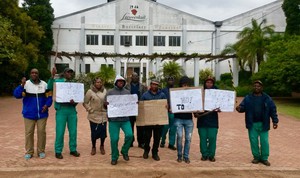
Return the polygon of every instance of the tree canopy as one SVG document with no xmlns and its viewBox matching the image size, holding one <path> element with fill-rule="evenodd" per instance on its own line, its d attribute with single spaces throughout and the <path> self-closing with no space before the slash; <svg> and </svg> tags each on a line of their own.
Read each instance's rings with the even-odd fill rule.
<svg viewBox="0 0 300 178">
<path fill-rule="evenodd" d="M 286 18 L 286 22 L 287 24 L 285 32 L 288 35 L 300 35 L 300 0 L 284 0 L 283 5 L 282 3 L 282 8 L 285 14 Z"/>
</svg>

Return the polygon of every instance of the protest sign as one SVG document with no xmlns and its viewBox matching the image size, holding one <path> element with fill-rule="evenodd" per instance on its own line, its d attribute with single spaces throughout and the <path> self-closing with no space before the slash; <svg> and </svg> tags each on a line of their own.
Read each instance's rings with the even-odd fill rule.
<svg viewBox="0 0 300 178">
<path fill-rule="evenodd" d="M 136 120 L 136 124 L 137 126 L 156 125 L 167 125 L 168 123 L 168 112 L 166 107 L 167 105 L 167 101 L 166 99 L 162 99 L 160 100 L 155 100 L 139 101 L 139 113 Z"/>
<path fill-rule="evenodd" d="M 233 112 L 235 108 L 236 95 L 235 91 L 224 90 L 212 89 L 206 89 L 205 92 L 204 106 L 204 110 L 210 111 L 215 109 L 218 108 L 223 112 Z"/>
<path fill-rule="evenodd" d="M 170 91 L 170 102 L 172 113 L 186 113 L 196 111 L 202 111 L 203 109 L 202 90 L 201 88 L 195 87 L 187 87 L 183 88 L 171 88 Z"/>
<path fill-rule="evenodd" d="M 54 100 L 58 103 L 68 103 L 73 99 L 75 103 L 83 102 L 84 98 L 84 84 L 82 83 L 61 82 L 55 82 L 54 93 Z"/>
<path fill-rule="evenodd" d="M 107 107 L 107 111 L 108 115 L 109 118 L 116 117 L 136 116 L 138 115 L 138 106 L 137 101 L 138 103 L 138 98 L 136 94 L 132 94 L 134 95 L 111 95 L 107 96 L 107 102 L 109 103 Z"/>
</svg>

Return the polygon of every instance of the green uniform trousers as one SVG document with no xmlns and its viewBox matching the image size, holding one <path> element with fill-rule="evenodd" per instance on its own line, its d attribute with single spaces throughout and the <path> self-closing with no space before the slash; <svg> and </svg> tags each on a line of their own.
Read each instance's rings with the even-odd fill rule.
<svg viewBox="0 0 300 178">
<path fill-rule="evenodd" d="M 111 148 L 111 159 L 114 160 L 118 160 L 119 156 L 119 152 L 118 145 L 119 140 L 120 128 L 122 129 L 125 135 L 125 140 L 121 150 L 122 155 L 123 154 L 128 154 L 129 149 L 131 145 L 133 139 L 133 135 L 131 126 L 130 121 L 110 121 L 109 124 L 109 129 Z"/>
<path fill-rule="evenodd" d="M 176 126 L 174 124 L 174 114 L 172 113 L 168 113 L 169 124 L 168 125 L 164 125 L 163 128 L 162 133 L 161 144 L 164 145 L 165 145 L 166 136 L 169 130 L 169 145 L 170 145 L 174 146 L 175 144 L 176 130 Z"/>
<path fill-rule="evenodd" d="M 250 143 L 252 154 L 255 160 L 268 160 L 269 154 L 269 148 L 268 131 L 263 131 L 263 123 L 261 122 L 255 122 L 257 123 L 253 123 L 253 125 L 251 129 L 248 129 L 248 132 Z M 260 142 L 259 144 L 259 140 L 260 138 Z M 259 145 L 260 143 L 260 147 Z"/>
<path fill-rule="evenodd" d="M 56 132 L 55 149 L 55 153 L 62 153 L 62 152 L 64 145 L 64 137 L 66 125 L 67 125 L 69 133 L 69 146 L 70 152 L 71 152 L 77 151 L 77 112 L 75 107 L 73 106 L 61 106 L 60 108 L 56 110 Z"/>
<path fill-rule="evenodd" d="M 218 128 L 198 128 L 198 132 L 200 139 L 200 151 L 202 155 L 202 157 L 215 157 L 216 149 L 216 144 L 217 138 Z"/>
</svg>

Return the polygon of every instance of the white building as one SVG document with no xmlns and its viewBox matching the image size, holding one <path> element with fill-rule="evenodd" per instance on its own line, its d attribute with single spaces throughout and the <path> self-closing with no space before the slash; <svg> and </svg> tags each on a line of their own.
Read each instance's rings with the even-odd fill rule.
<svg viewBox="0 0 300 178">
<path fill-rule="evenodd" d="M 275 32 L 284 32 L 286 24 L 284 14 L 281 7 L 283 0 L 278 0 L 266 5 L 252 10 L 222 21 L 214 22 L 173 8 L 154 1 L 146 0 L 117 0 L 79 11 L 56 18 L 52 26 L 55 45 L 53 51 L 73 53 L 78 52 L 85 53 L 89 52 L 98 54 L 103 52 L 120 54 L 131 53 L 135 54 L 172 53 L 178 53 L 183 52 L 189 54 L 195 53 L 206 54 L 219 54 L 226 44 L 237 42 L 236 35 L 245 27 L 251 25 L 251 18 L 255 19 L 259 22 L 266 18 L 266 25 L 275 24 Z M 147 78 L 149 77 L 149 72 L 156 74 L 162 65 L 161 59 L 150 60 L 146 59 L 139 60 L 135 59 L 127 59 L 117 58 L 113 59 L 95 58 L 85 57 L 81 60 L 79 56 L 68 58 L 56 59 L 55 56 L 51 56 L 51 69 L 55 64 L 59 70 L 67 66 L 74 69 L 77 73 L 85 73 L 98 71 L 102 65 L 111 65 L 116 69 L 117 73 L 126 77 L 134 71 Z M 210 68 L 214 70 L 216 78 L 219 79 L 221 73 L 229 72 L 229 65 L 227 61 L 220 62 L 214 61 L 205 63 L 205 60 L 194 59 L 187 61 L 182 59 L 177 61 L 182 65 L 188 76 L 195 77 L 195 85 L 199 85 L 199 70 Z M 234 59 L 229 59 L 233 67 L 234 81 L 237 86 L 238 67 Z"/>
</svg>

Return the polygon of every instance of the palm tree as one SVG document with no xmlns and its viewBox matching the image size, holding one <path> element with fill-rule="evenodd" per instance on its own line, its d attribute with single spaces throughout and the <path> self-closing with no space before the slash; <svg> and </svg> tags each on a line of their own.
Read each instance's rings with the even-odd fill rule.
<svg viewBox="0 0 300 178">
<path fill-rule="evenodd" d="M 236 43 L 236 47 L 237 55 L 242 59 L 247 61 L 252 72 L 256 71 L 255 70 L 256 62 L 259 70 L 259 67 L 262 61 L 264 61 L 264 56 L 266 52 L 266 47 L 270 41 L 270 37 L 274 34 L 274 25 L 263 26 L 266 22 L 266 20 L 263 20 L 259 25 L 255 19 L 252 19 L 251 24 L 252 22 L 252 27 L 247 27 L 242 30 L 238 35 L 237 38 L 240 40 Z"/>
<path fill-rule="evenodd" d="M 186 73 L 185 72 L 179 64 L 173 61 L 169 61 L 169 62 L 164 63 L 161 70 L 159 70 L 160 75 L 162 78 L 166 78 L 170 76 L 174 77 L 175 81 L 176 81 L 182 76 Z"/>
<path fill-rule="evenodd" d="M 100 70 L 101 71 L 97 72 L 96 76 L 99 76 L 100 77 L 102 81 L 105 86 L 110 86 L 112 85 L 115 78 L 116 74 L 115 70 L 111 67 L 107 65 L 101 65 Z"/>
</svg>

